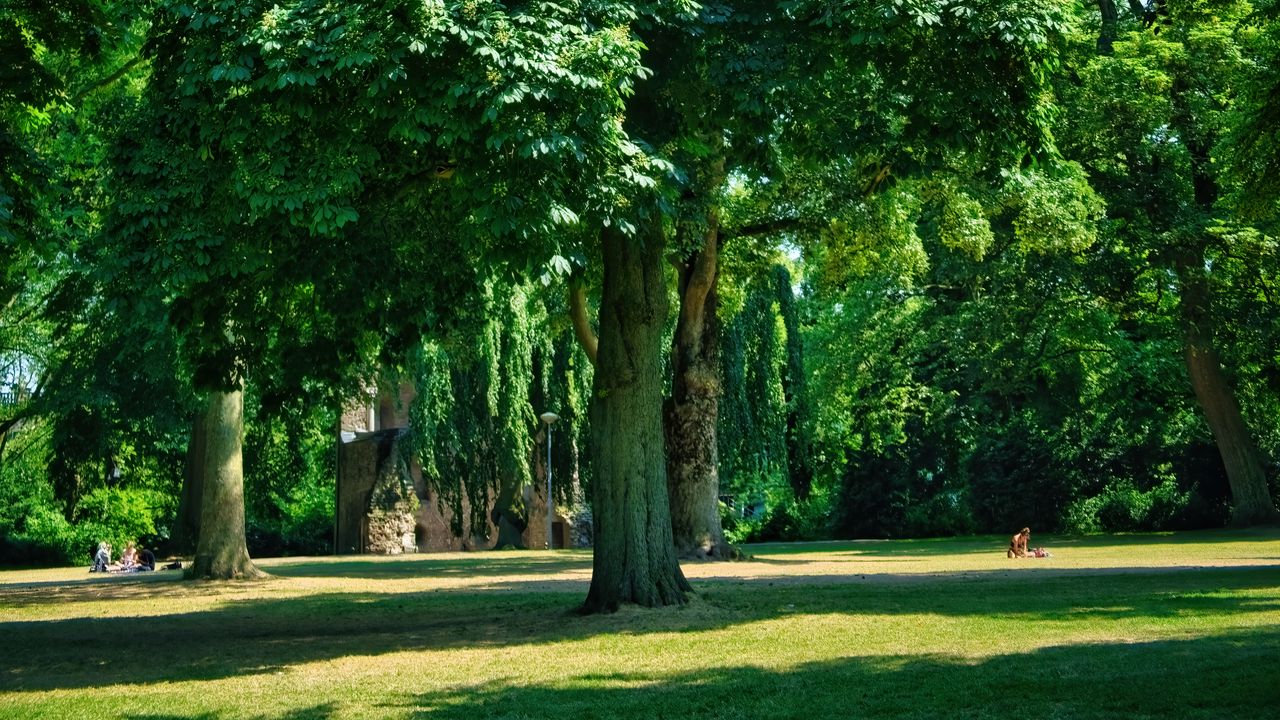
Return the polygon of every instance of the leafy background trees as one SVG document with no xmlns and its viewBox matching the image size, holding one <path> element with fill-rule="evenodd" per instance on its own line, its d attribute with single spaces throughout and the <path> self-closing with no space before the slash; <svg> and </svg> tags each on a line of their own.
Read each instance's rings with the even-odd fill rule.
<svg viewBox="0 0 1280 720">
<path fill-rule="evenodd" d="M 0 310 L 0 530 L 7 562 L 83 559 L 97 539 L 175 541 L 203 404 L 225 392 L 244 391 L 243 509 L 248 554 L 326 551 L 333 508 L 333 428 L 340 406 L 383 377 L 415 380 L 414 449 L 437 496 L 483 527 L 489 497 L 518 525 L 523 488 L 541 476 L 539 411 L 560 413 L 554 467 L 559 501 L 593 496 L 602 552 L 589 606 L 679 601 L 683 586 L 674 556 L 731 557 L 726 540 L 993 533 L 1024 525 L 1072 533 L 1186 528 L 1275 520 L 1280 384 L 1275 172 L 1276 6 L 1202 0 L 1149 15 L 1145 8 L 1018 2 L 575 4 L 467 2 L 387 2 L 357 7 L 315 3 L 54 3 L 0 17 L 0 44 L 11 69 L 0 96 L 0 236 L 5 260 Z M 570 342 L 571 328 L 602 343 L 590 353 Z"/>
</svg>

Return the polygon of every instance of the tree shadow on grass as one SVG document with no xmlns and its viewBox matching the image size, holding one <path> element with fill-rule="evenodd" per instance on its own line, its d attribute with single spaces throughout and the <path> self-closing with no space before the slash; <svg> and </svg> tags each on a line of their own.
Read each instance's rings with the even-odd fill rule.
<svg viewBox="0 0 1280 720">
<path fill-rule="evenodd" d="M 263 568 L 272 574 L 284 577 L 332 577 L 377 579 L 387 577 L 482 577 L 507 575 L 529 576 L 557 574 L 573 568 L 590 569 L 592 561 L 590 554 L 582 553 L 549 555 L 538 557 L 506 557 L 493 553 L 477 553 L 473 556 L 421 559 L 407 559 L 397 558 L 388 560 L 352 559 L 274 563 Z"/>
<path fill-rule="evenodd" d="M 808 663 L 784 670 L 735 665 L 732 657 L 722 658 L 725 667 L 683 675 L 637 673 L 571 677 L 553 685 L 505 685 L 429 691 L 409 698 L 404 705 L 420 720 L 559 717 L 579 720 L 633 718 L 982 718 L 1005 720 L 1012 718 L 1275 718 L 1280 701 L 1280 634 L 1275 628 L 1197 639 L 1125 644 L 1061 645 L 1021 654 L 1000 654 L 976 663 L 949 656 L 858 656 Z"/>
<path fill-rule="evenodd" d="M 494 554 L 478 554 L 474 556 L 422 559 L 405 559 L 399 558 L 301 561 L 275 561 L 261 567 L 272 576 L 286 578 L 398 579 L 427 580 L 434 578 L 515 578 L 506 583 L 512 587 L 522 587 L 526 581 L 519 578 L 555 575 L 574 570 L 590 571 L 591 559 L 589 554 L 576 553 L 542 557 L 504 557 Z M 181 572 L 158 571 L 146 573 L 116 574 L 93 574 L 77 579 L 0 583 L 0 608 L 152 597 L 165 599 L 207 595 L 235 590 L 238 583 L 178 582 L 184 579 Z"/>
<path fill-rule="evenodd" d="M 240 720 L 324 720 L 334 716 L 337 711 L 332 702 L 298 709 L 282 714 L 274 712 L 266 714 L 249 716 L 237 715 Z M 225 715 L 214 713 L 188 714 L 178 715 L 167 713 L 148 713 L 144 711 L 136 713 L 129 713 L 122 716 L 127 720 L 221 720 Z"/>
<path fill-rule="evenodd" d="M 201 582 L 183 582 L 182 572 L 123 574 L 73 580 L 24 582 L 7 585 L 0 584 L 0 608 L 95 602 L 130 599 L 156 598 L 171 599 L 186 597 L 205 597 L 215 592 L 213 584 Z M 235 588 L 235 583 L 221 585 L 222 589 Z"/>
<path fill-rule="evenodd" d="M 1277 587 L 1277 575 L 1271 570 L 1246 569 L 1121 576 L 1106 578 L 1061 577 L 1020 584 L 1014 591 L 1003 581 L 849 585 L 705 584 L 696 603 L 685 608 L 578 617 L 571 613 L 574 603 L 564 593 L 448 591 L 397 593 L 328 593 L 286 598 L 230 599 L 212 609 L 147 619 L 102 617 L 0 623 L 0 691 L 30 691 L 136 683 L 140 677 L 151 683 L 218 679 L 271 672 L 297 664 L 354 656 L 371 656 L 408 650 L 498 647 L 550 643 L 598 636 L 721 629 L 790 614 L 904 615 L 927 614 L 961 617 L 997 617 L 1022 622 L 1077 621 L 1082 618 L 1178 618 L 1280 611 L 1280 594 L 1269 592 Z"/>
</svg>

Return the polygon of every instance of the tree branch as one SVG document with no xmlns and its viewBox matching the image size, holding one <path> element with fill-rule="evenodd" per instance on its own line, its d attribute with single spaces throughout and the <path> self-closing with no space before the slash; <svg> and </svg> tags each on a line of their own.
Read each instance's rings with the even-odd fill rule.
<svg viewBox="0 0 1280 720">
<path fill-rule="evenodd" d="M 742 226 L 736 229 L 725 229 L 720 234 L 721 238 L 725 240 L 741 237 L 746 237 L 793 231 L 803 229 L 810 229 L 820 227 L 820 223 L 810 218 L 796 217 L 786 217 L 784 218 L 775 218 Z"/>
<path fill-rule="evenodd" d="M 718 272 L 718 250 L 719 242 L 717 228 L 713 225 L 707 229 L 702 248 L 691 255 L 692 267 L 684 266 L 681 270 L 681 279 L 683 283 L 680 307 L 680 316 L 677 324 L 680 334 L 679 345 L 686 348 L 695 348 L 700 344 L 703 328 L 706 302 L 710 292 L 714 289 Z"/>
<path fill-rule="evenodd" d="M 569 313 L 575 336 L 593 366 L 597 365 L 598 339 L 591 325 L 587 306 L 585 285 L 581 278 L 573 276 L 570 280 L 568 299 L 569 303 Z"/>
<path fill-rule="evenodd" d="M 136 56 L 112 73 L 105 77 L 93 82 L 77 91 L 71 98 L 72 104 L 77 103 L 90 93 L 115 82 L 147 59 L 141 54 Z"/>
</svg>

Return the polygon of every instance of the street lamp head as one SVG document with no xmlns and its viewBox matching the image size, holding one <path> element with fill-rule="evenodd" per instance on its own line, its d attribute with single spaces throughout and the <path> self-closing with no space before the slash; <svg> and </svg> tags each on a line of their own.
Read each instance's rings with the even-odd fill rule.
<svg viewBox="0 0 1280 720">
<path fill-rule="evenodd" d="M 551 412 L 547 412 L 540 415 L 540 420 L 549 426 L 555 423 L 560 419 L 558 415 Z"/>
</svg>

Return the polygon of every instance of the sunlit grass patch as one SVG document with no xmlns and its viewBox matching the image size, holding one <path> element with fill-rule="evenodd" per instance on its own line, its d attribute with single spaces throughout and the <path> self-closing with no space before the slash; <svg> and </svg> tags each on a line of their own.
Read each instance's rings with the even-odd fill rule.
<svg viewBox="0 0 1280 720">
<path fill-rule="evenodd" d="M 687 606 L 657 610 L 626 608 L 614 615 L 581 617 L 573 612 L 590 578 L 590 554 L 576 551 L 423 555 L 400 558 L 297 558 L 263 561 L 272 578 L 260 583 L 184 582 L 176 574 L 102 578 L 71 569 L 0 573 L 0 718 L 332 718 L 973 717 L 1165 718 L 1267 717 L 1280 703 L 1280 532 L 1255 532 L 1041 539 L 1056 555 L 1043 561 L 1008 561 L 1000 538 L 756 546 L 750 562 L 688 564 L 684 567 L 699 592 Z"/>
</svg>

